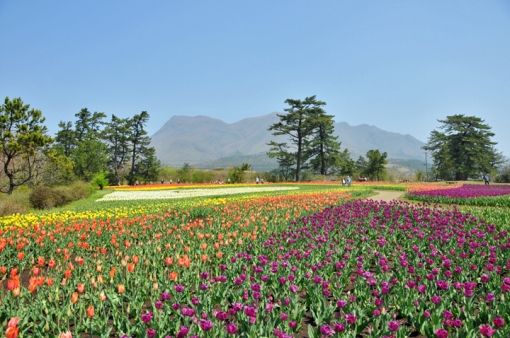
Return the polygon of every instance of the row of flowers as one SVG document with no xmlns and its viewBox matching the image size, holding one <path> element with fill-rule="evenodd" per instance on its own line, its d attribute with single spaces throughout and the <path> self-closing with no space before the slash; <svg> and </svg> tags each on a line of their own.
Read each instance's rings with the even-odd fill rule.
<svg viewBox="0 0 510 338">
<path fill-rule="evenodd" d="M 160 213 L 113 219 L 69 220 L 40 224 L 27 228 L 11 228 L 0 232 L 0 277 L 5 280 L 0 300 L 0 321 L 3 331 L 14 337 L 77 336 L 85 333 L 106 336 L 138 337 L 197 336 L 224 337 L 232 335 L 289 337 L 295 335 L 322 336 L 405 337 L 420 333 L 432 337 L 509 336 L 510 307 L 506 299 L 510 290 L 510 237 L 508 231 L 458 210 L 414 206 L 400 202 L 389 204 L 360 200 L 336 207 L 350 195 L 338 190 L 333 192 L 291 196 L 276 196 L 182 209 L 168 208 Z"/>
<path fill-rule="evenodd" d="M 43 212 L 9 215 L 11 216 L 0 217 L 0 229 L 10 227 L 25 227 L 40 223 L 51 223 L 57 221 L 88 220 L 96 219 L 101 220 L 122 218 L 145 214 L 155 214 L 159 212 L 164 212 L 168 207 L 170 203 L 163 200 L 159 201 L 133 200 L 123 200 L 121 201 L 112 201 L 100 203 L 93 203 L 69 210 L 54 212 Z M 257 198 L 279 196 L 324 193 L 328 193 L 338 190 L 338 187 L 323 185 L 315 185 L 308 187 L 299 187 L 299 191 L 293 190 L 275 190 L 269 191 L 255 190 L 251 193 L 233 194 L 230 196 L 209 198 L 205 197 L 201 197 L 181 199 L 173 199 L 171 202 L 172 207 L 176 209 L 191 209 L 202 206 L 219 205 L 223 205 L 232 202 L 247 200 Z M 345 188 L 341 191 L 357 195 L 366 195 L 372 191 L 368 188 Z"/>
<path fill-rule="evenodd" d="M 442 203 L 464 205 L 493 206 L 497 206 L 510 207 L 510 185 L 488 185 L 464 184 L 464 185 L 450 189 L 440 189 L 416 191 L 409 191 L 406 197 L 412 200 L 424 201 L 434 203 Z"/>
<path fill-rule="evenodd" d="M 106 195 L 97 201 L 99 202 L 104 201 L 133 200 L 167 199 L 181 199 L 208 196 L 216 196 L 240 194 L 283 191 L 296 190 L 300 188 L 295 186 L 291 187 L 273 186 L 261 186 L 259 187 L 225 187 L 214 189 L 197 189 L 175 190 L 156 190 L 118 191 Z"/>
</svg>

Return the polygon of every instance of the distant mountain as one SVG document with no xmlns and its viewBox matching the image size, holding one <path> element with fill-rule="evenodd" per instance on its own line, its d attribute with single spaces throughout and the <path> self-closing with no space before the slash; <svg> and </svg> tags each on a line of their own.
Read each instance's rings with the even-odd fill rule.
<svg viewBox="0 0 510 338">
<path fill-rule="evenodd" d="M 152 137 L 152 145 L 156 150 L 157 157 L 167 166 L 180 167 L 185 163 L 201 167 L 219 168 L 217 165 L 246 159 L 259 160 L 270 166 L 275 162 L 264 155 L 269 149 L 267 143 L 274 139 L 284 143 L 284 137 L 275 138 L 267 128 L 280 120 L 275 113 L 266 115 L 253 118 L 247 118 L 233 124 L 229 124 L 217 119 L 204 116 L 174 116 L 163 125 Z M 409 159 L 423 159 L 423 151 L 419 148 L 425 144 L 411 136 L 385 131 L 373 126 L 365 125 L 351 126 L 345 122 L 335 123 L 335 135 L 339 135 L 342 149 L 348 148 L 355 159 L 360 155 L 365 155 L 368 150 L 377 149 L 388 152 L 388 158 Z M 250 162 L 258 171 L 257 164 Z"/>
</svg>

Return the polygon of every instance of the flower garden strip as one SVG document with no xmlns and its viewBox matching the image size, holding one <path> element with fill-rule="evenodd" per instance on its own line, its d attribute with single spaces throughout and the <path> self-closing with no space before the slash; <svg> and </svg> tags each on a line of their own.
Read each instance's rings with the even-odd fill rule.
<svg viewBox="0 0 510 338">
<path fill-rule="evenodd" d="M 169 207 L 159 213 L 130 217 L 53 220 L 29 227 L 11 228 L 0 231 L 0 275 L 3 279 L 0 303 L 0 321 L 4 333 L 12 323 L 23 337 L 57 336 L 68 330 L 76 337 L 90 331 L 98 336 L 167 337 L 226 337 L 234 334 L 247 337 L 272 336 L 318 336 L 407 337 L 412 333 L 440 337 L 509 336 L 509 307 L 507 299 L 510 288 L 510 239 L 507 231 L 455 209 L 441 209 L 397 203 L 389 204 L 360 200 L 337 206 L 350 195 L 346 190 L 295 195 L 271 196 L 184 208 Z"/>
<path fill-rule="evenodd" d="M 92 203 L 88 205 L 57 212 L 48 212 L 44 211 L 36 213 L 18 214 L 4 217 L 0 217 L 0 228 L 15 226 L 16 227 L 24 227 L 42 222 L 46 222 L 78 220 L 88 220 L 95 219 L 99 220 L 114 219 L 145 214 L 146 215 L 161 212 L 165 212 L 169 207 L 180 210 L 183 209 L 190 210 L 204 206 L 225 204 L 227 203 L 264 197 L 323 193 L 336 192 L 340 191 L 356 196 L 360 196 L 367 195 L 373 191 L 367 187 L 344 187 L 321 185 L 316 185 L 298 186 L 300 190 L 282 190 L 262 191 L 249 193 L 226 195 L 215 197 L 199 197 L 183 199 L 159 200 L 134 200 L 112 201 L 97 203 Z"/>
<path fill-rule="evenodd" d="M 298 190 L 300 187 L 286 187 L 268 186 L 266 187 L 225 187 L 214 189 L 197 189 L 175 190 L 163 190 L 149 191 L 145 190 L 135 191 L 116 191 L 107 195 L 97 201 L 137 200 L 158 199 L 177 199 L 198 197 L 207 196 L 216 196 L 251 193 L 280 191 L 293 190 Z"/>
<path fill-rule="evenodd" d="M 407 199 L 434 203 L 438 203 L 464 205 L 487 206 L 510 207 L 510 185 L 484 185 L 467 184 L 451 189 L 423 190 L 424 191 L 409 191 L 406 195 Z"/>
</svg>

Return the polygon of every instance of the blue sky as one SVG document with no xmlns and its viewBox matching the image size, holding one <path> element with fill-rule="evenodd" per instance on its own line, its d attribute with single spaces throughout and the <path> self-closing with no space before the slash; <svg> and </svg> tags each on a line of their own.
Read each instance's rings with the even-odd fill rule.
<svg viewBox="0 0 510 338">
<path fill-rule="evenodd" d="M 496 134 L 497 148 L 510 157 L 510 0 L 393 1 L 192 1 L 93 1 L 22 1 L 0 0 L 0 96 L 20 97 L 32 107 L 42 111 L 51 134 L 56 133 L 59 120 L 75 121 L 74 115 L 83 107 L 127 118 L 146 109 L 151 116 L 147 129 L 152 135 L 173 115 L 207 115 L 231 123 L 242 119 L 284 110 L 286 98 L 300 99 L 313 95 L 327 103 L 327 112 L 352 125 L 369 124 L 390 131 L 412 135 L 423 141 L 440 125 L 437 120 L 453 114 L 475 115 L 484 119 Z"/>
</svg>

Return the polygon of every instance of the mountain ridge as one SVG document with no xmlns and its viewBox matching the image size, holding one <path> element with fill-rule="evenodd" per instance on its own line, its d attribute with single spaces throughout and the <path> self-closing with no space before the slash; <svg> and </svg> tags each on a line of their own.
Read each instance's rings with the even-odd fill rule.
<svg viewBox="0 0 510 338">
<path fill-rule="evenodd" d="M 267 143 L 273 140 L 284 143 L 287 139 L 283 136 L 274 137 L 268 130 L 269 126 L 279 121 L 278 113 L 272 113 L 255 117 L 246 118 L 230 124 L 218 119 L 202 115 L 196 116 L 173 115 L 151 138 L 151 144 L 156 150 L 157 157 L 166 165 L 179 167 L 186 163 L 192 165 L 209 162 L 228 157 L 235 157 L 265 153 L 270 149 Z M 377 149 L 388 152 L 388 158 L 415 159 L 422 159 L 423 155 L 421 147 L 425 144 L 409 134 L 401 134 L 383 130 L 373 125 L 364 124 L 352 126 L 345 122 L 336 122 L 334 135 L 338 135 L 342 150 L 348 148 L 351 152 L 351 156 L 355 159 L 372 149 Z"/>
</svg>

